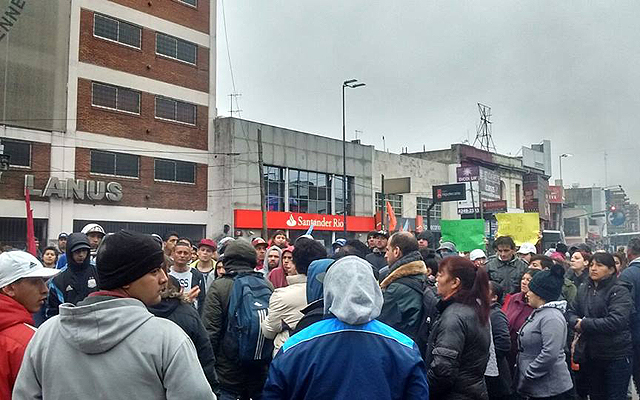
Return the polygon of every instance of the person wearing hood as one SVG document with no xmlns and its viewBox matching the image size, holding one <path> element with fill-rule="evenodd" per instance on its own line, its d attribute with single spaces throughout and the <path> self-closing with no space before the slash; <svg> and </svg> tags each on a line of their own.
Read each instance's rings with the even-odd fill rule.
<svg viewBox="0 0 640 400">
<path fill-rule="evenodd" d="M 229 304 L 235 277 L 242 274 L 252 274 L 263 277 L 262 273 L 254 271 L 257 261 L 256 249 L 247 241 L 243 239 L 238 239 L 228 243 L 223 257 L 225 272 L 223 276 L 213 281 L 207 293 L 202 320 L 209 337 L 216 359 L 216 370 L 220 384 L 221 398 L 259 398 L 267 374 L 268 364 L 259 363 L 253 364 L 243 364 L 239 357 L 237 347 L 234 349 L 227 345 L 224 339 L 227 334 Z"/>
<path fill-rule="evenodd" d="M 157 317 L 168 319 L 178 325 L 189 336 L 195 347 L 199 360 L 209 384 L 214 391 L 218 389 L 219 384 L 215 368 L 215 357 L 206 331 L 197 312 L 191 305 L 183 292 L 179 282 L 174 276 L 168 276 L 168 281 L 161 295 L 162 300 L 158 304 L 146 306 L 148 310 Z M 167 274 L 169 257 L 165 257 L 165 262 L 162 267 L 163 271 Z"/>
<path fill-rule="evenodd" d="M 262 400 L 289 399 L 343 399 L 347 398 L 414 399 L 429 399 L 425 367 L 416 344 L 408 337 L 376 319 L 383 306 L 383 296 L 368 262 L 356 256 L 347 256 L 334 262 L 324 276 L 324 312 L 329 318 L 315 323 L 291 337 L 283 346 L 270 366 L 268 378 L 264 388 Z"/>
<path fill-rule="evenodd" d="M 154 317 L 145 307 L 160 303 L 162 290 L 168 278 L 161 268 L 164 259 L 162 249 L 151 236 L 124 230 L 105 237 L 97 253 L 98 276 L 101 290 L 92 294 L 76 306 L 72 304 L 61 304 L 59 315 L 46 322 L 38 329 L 26 351 L 13 392 L 14 399 L 74 399 L 96 397 L 104 397 L 115 400 L 134 397 L 142 399 L 181 399 L 188 398 L 216 400 L 198 360 L 193 343 L 180 327 L 166 319 Z"/>
<path fill-rule="evenodd" d="M 496 257 L 489 260 L 486 264 L 486 268 L 490 280 L 500 284 L 504 289 L 507 294 L 513 294 L 518 292 L 520 288 L 520 283 L 523 275 L 527 269 L 527 264 L 516 256 L 516 246 L 514 240 L 509 236 L 501 236 L 494 241 L 494 249 L 496 252 Z"/>
<path fill-rule="evenodd" d="M 10 251 L 0 254 L 0 400 L 10 400 L 13 387 L 27 346 L 35 331 L 32 313 L 38 312 L 46 299 L 47 293 L 46 279 L 56 275 L 61 271 L 54 268 L 46 268 L 31 254 L 21 251 Z"/>
<path fill-rule="evenodd" d="M 275 289 L 287 286 L 287 281 L 286 277 L 290 275 L 295 275 L 295 268 L 289 265 L 291 261 L 294 248 L 293 245 L 281 250 L 281 255 L 280 262 L 278 266 L 274 268 L 269 270 L 268 277 L 269 280 L 273 285 Z"/>
<path fill-rule="evenodd" d="M 89 294 L 98 290 L 97 271 L 95 265 L 90 262 L 90 251 L 91 247 L 88 237 L 82 233 L 73 233 L 68 236 L 66 255 L 67 255 L 67 264 L 57 276 L 49 281 L 49 292 L 45 308 L 45 319 L 48 319 L 58 314 L 58 309 L 61 304 L 66 303 L 76 304 L 87 297 Z"/>
<path fill-rule="evenodd" d="M 553 265 L 550 269 L 538 272 L 529 282 L 527 296 L 528 304 L 534 309 L 518 333 L 518 356 L 517 360 L 516 385 L 518 394 L 524 398 L 537 399 L 543 398 L 564 399 L 570 399 L 573 385 L 566 361 L 564 347 L 566 343 L 567 331 L 567 325 L 564 315 L 567 304 L 565 300 L 557 301 L 561 294 L 564 281 L 564 270 L 561 266 Z"/>
<path fill-rule="evenodd" d="M 291 263 L 297 274 L 287 276 L 288 287 L 276 289 L 270 298 L 267 316 L 261 325 L 262 334 L 268 339 L 274 339 L 274 356 L 289 337 L 291 330 L 295 329 L 302 316 L 301 310 L 305 308 L 307 304 L 306 290 L 308 269 L 311 262 L 327 257 L 326 250 L 320 242 L 313 240 L 305 239 L 297 242 Z"/>
<path fill-rule="evenodd" d="M 387 246 L 386 258 L 390 267 L 390 273 L 380 284 L 384 298 L 384 304 L 378 320 L 385 323 L 416 340 L 416 336 L 421 323 L 423 292 L 426 288 L 427 272 L 425 264 L 418 250 L 419 248 L 417 240 L 410 232 L 397 232 L 392 235 Z"/>
<path fill-rule="evenodd" d="M 282 255 L 283 250 L 277 246 L 272 246 L 267 249 L 265 259 L 265 267 L 262 271 L 266 278 L 268 278 L 269 273 L 281 265 Z"/>
<path fill-rule="evenodd" d="M 631 373 L 631 363 L 633 352 L 631 332 L 629 326 L 631 314 L 634 309 L 632 297 L 625 283 L 618 280 L 613 256 L 608 253 L 594 253 L 590 261 L 587 280 L 578 289 L 578 293 L 567 313 L 568 326 L 580 335 L 574 347 L 573 361 L 581 366 L 576 378 L 576 387 L 579 395 L 595 400 L 606 399 L 626 399 L 628 385 Z"/>
</svg>

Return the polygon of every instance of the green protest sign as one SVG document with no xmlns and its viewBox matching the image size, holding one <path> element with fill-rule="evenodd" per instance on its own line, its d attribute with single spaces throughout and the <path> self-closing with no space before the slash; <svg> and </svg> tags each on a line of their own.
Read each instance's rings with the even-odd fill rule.
<svg viewBox="0 0 640 400">
<path fill-rule="evenodd" d="M 468 220 L 444 220 L 440 221 L 442 236 L 442 242 L 449 241 L 454 243 L 459 251 L 464 252 L 468 252 L 477 249 L 485 249 L 485 233 L 484 220 L 478 219 L 470 219 Z"/>
</svg>

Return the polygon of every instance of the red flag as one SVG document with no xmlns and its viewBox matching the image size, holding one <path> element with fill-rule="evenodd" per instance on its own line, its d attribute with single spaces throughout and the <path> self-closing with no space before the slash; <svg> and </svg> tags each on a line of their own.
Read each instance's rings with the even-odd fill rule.
<svg viewBox="0 0 640 400">
<path fill-rule="evenodd" d="M 388 231 L 390 232 L 395 230 L 396 229 L 397 221 L 395 214 L 391 205 L 387 200 L 386 204 L 387 212 L 389 220 L 389 224 Z"/>
<path fill-rule="evenodd" d="M 30 203 L 30 195 L 29 190 L 26 186 L 25 189 L 26 214 L 27 218 L 27 252 L 31 253 L 32 255 L 37 257 L 37 252 L 35 239 L 34 228 L 33 214 Z"/>
</svg>

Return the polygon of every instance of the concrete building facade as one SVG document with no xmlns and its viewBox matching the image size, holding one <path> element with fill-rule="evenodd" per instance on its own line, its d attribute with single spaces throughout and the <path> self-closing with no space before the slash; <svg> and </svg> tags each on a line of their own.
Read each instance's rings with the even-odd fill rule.
<svg viewBox="0 0 640 400">
<path fill-rule="evenodd" d="M 50 79 L 40 85 L 45 93 L 53 92 L 51 106 L 39 104 L 41 119 L 29 119 L 3 103 L 4 114 L 0 124 L 0 139 L 4 155 L 11 157 L 8 168 L 0 177 L 0 236 L 5 243 L 24 239 L 18 221 L 25 216 L 24 189 L 30 190 L 37 234 L 41 240 L 55 241 L 59 232 L 77 231 L 88 221 L 100 222 L 109 231 L 125 228 L 161 233 L 174 229 L 194 237 L 212 235 L 217 228 L 209 210 L 215 201 L 209 189 L 215 179 L 210 172 L 215 161 L 212 156 L 216 105 L 216 2 L 212 0 L 170 0 L 155 2 L 128 0 L 61 0 L 23 9 L 1 47 L 0 57 L 6 66 L 4 86 L 9 98 L 29 104 L 37 101 L 38 91 L 20 91 L 37 75 L 45 75 Z M 40 42 L 52 35 L 56 46 L 53 51 L 28 40 L 32 31 L 40 32 Z M 57 16 L 47 32 L 38 26 L 51 19 L 51 15 Z M 24 67 L 41 69 L 40 74 L 19 73 Z M 116 188 L 120 195 L 109 195 L 108 188 Z"/>
</svg>

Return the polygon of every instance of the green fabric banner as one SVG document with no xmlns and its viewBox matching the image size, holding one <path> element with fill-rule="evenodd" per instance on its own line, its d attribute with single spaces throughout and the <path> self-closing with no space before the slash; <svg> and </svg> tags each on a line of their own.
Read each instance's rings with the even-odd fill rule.
<svg viewBox="0 0 640 400">
<path fill-rule="evenodd" d="M 478 219 L 470 219 L 468 220 L 441 220 L 440 222 L 442 235 L 442 242 L 450 241 L 455 244 L 458 251 L 465 252 L 469 252 L 475 249 L 485 249 L 485 226 L 484 220 Z"/>
</svg>

